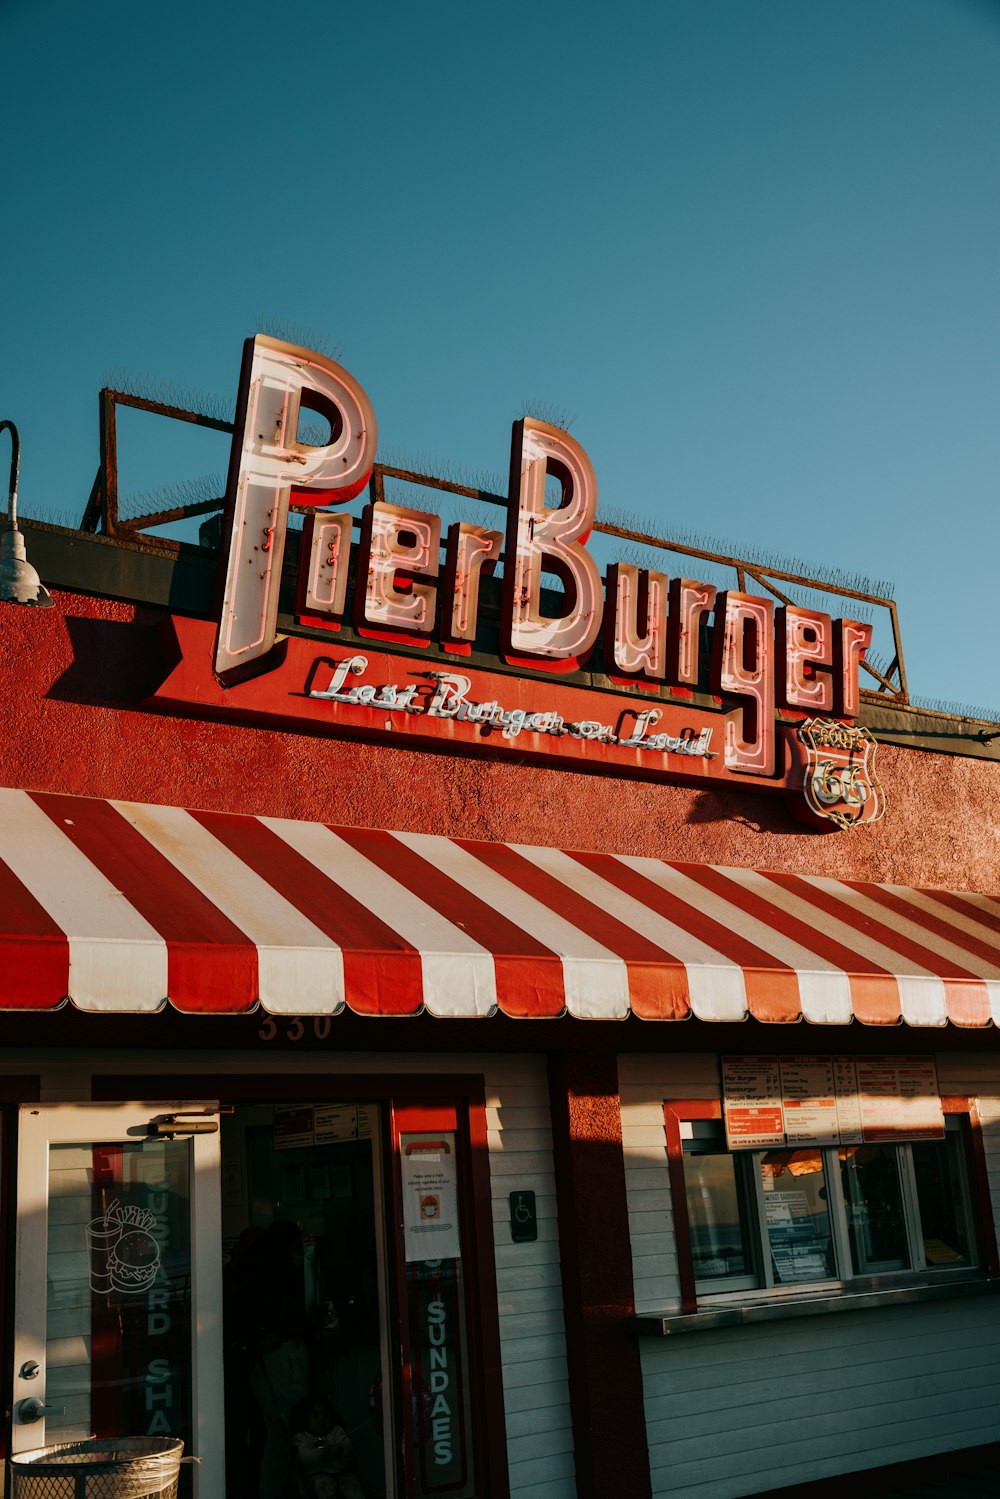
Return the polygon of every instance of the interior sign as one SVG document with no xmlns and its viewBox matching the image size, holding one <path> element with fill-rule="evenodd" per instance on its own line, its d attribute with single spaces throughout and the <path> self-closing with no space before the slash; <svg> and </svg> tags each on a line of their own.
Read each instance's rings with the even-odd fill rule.
<svg viewBox="0 0 1000 1499">
<path fill-rule="evenodd" d="M 418 1492 L 423 1496 L 440 1495 L 462 1496 L 468 1492 L 467 1409 L 467 1382 L 463 1369 L 458 1284 L 445 1262 L 433 1261 L 408 1267 L 413 1385 L 411 1403 L 415 1428 L 419 1477 Z"/>
</svg>

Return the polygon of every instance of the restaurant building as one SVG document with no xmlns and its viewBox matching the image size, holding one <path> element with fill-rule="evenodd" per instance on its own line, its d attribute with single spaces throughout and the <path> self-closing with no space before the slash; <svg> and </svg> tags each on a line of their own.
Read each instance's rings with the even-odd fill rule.
<svg viewBox="0 0 1000 1499">
<path fill-rule="evenodd" d="M 148 528 L 208 504 L 123 522 L 115 500 L 115 409 L 131 403 L 188 421 L 191 414 L 103 392 L 101 469 L 80 531 L 24 522 L 25 543 L 55 607 L 0 603 L 0 1039 L 4 1368 L 7 1451 L 96 1434 L 180 1434 L 202 1463 L 186 1477 L 198 1499 L 279 1495 L 292 1467 L 293 1408 L 312 1391 L 330 1398 L 352 1440 L 354 1472 L 370 1499 L 570 1499 L 609 1494 L 732 1499 L 1000 1442 L 1000 1048 L 1000 729 L 910 705 L 901 661 L 866 671 L 871 600 L 840 588 L 843 618 L 794 603 L 801 579 L 735 562 L 734 590 L 620 561 L 602 576 L 594 559 L 596 480 L 581 444 L 530 418 L 515 424 L 506 520 L 441 526 L 429 478 L 375 465 L 375 414 L 356 380 L 311 352 L 258 336 L 246 348 L 235 424 L 233 452 L 221 534 L 207 521 L 200 545 L 166 541 Z M 329 424 L 324 443 L 298 441 L 300 406 Z M 443 499 L 492 497 L 440 482 Z"/>
</svg>

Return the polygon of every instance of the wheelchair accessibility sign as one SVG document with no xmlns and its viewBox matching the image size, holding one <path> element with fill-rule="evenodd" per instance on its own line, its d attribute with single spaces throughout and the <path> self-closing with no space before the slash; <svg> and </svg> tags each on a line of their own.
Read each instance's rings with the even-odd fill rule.
<svg viewBox="0 0 1000 1499">
<path fill-rule="evenodd" d="M 514 1191 L 509 1194 L 510 1208 L 510 1221 L 512 1241 L 516 1243 L 537 1241 L 537 1220 L 535 1196 L 534 1191 Z"/>
</svg>

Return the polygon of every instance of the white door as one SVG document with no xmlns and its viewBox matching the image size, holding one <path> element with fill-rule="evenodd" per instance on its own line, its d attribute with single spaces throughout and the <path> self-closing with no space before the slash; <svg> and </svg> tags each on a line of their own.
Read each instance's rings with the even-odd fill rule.
<svg viewBox="0 0 1000 1499">
<path fill-rule="evenodd" d="M 202 1460 L 194 1469 L 195 1499 L 217 1499 L 224 1491 L 221 1237 L 218 1121 L 211 1104 L 201 1103 L 26 1105 L 19 1114 L 13 1419 L 12 1452 L 88 1436 L 183 1436 L 186 1451 Z"/>
</svg>

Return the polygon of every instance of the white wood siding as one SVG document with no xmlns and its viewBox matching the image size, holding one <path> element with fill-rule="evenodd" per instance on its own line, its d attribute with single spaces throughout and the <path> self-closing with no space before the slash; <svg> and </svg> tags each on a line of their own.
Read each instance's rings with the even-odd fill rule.
<svg viewBox="0 0 1000 1499">
<path fill-rule="evenodd" d="M 576 1486 L 568 1386 L 551 1128 L 546 1069 L 542 1058 L 513 1057 L 490 1059 L 486 1064 L 487 1114 L 511 1499 L 576 1499 Z M 516 1188 L 535 1191 L 539 1235 L 536 1243 L 512 1244 L 509 1223 L 509 1193 Z"/>
<path fill-rule="evenodd" d="M 92 1152 L 86 1147 L 60 1144 L 49 1152 L 49 1210 L 47 1248 L 47 1298 L 45 1400 L 56 1409 L 46 1415 L 45 1436 L 46 1443 L 77 1440 L 91 1433 L 91 1320 L 90 1261 L 86 1238 L 86 1226 L 93 1217 Z"/>
<path fill-rule="evenodd" d="M 1000 1297 L 984 1296 L 640 1340 L 653 1494 L 677 1499 L 726 1499 L 1000 1439 Z M 669 1196 L 662 1108 L 665 1098 L 718 1098 L 718 1064 L 714 1054 L 681 1058 L 630 1056 L 620 1058 L 623 1135 L 637 1308 L 644 1311 L 678 1310 L 679 1290 Z M 938 1058 L 941 1092 L 980 1097 L 995 1219 L 1000 1222 L 1000 1058 L 965 1054 Z"/>
</svg>

